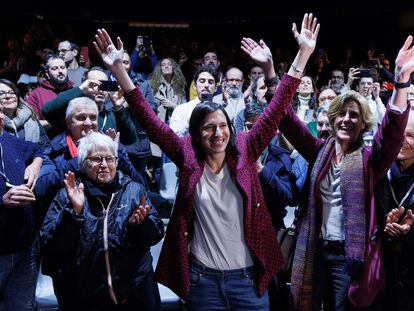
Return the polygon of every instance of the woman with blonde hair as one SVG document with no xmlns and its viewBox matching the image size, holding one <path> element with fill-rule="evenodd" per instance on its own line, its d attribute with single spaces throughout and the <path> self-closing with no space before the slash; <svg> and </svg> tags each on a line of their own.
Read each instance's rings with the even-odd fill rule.
<svg viewBox="0 0 414 311">
<path fill-rule="evenodd" d="M 185 94 L 186 80 L 179 66 L 172 58 L 166 57 L 161 60 L 155 67 L 150 79 L 149 83 L 153 91 L 158 108 L 157 114 L 164 122 L 168 122 L 174 108 L 178 105 L 186 102 Z"/>
</svg>

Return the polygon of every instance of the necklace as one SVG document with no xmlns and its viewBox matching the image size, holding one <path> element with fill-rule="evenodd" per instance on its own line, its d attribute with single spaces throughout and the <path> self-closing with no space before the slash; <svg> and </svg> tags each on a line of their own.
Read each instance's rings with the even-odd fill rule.
<svg viewBox="0 0 414 311">
<path fill-rule="evenodd" d="M 387 173 L 387 175 L 389 182 L 391 193 L 395 203 L 397 204 L 398 208 L 401 207 L 408 197 L 414 188 L 414 182 L 413 182 L 408 190 L 402 199 L 399 203 L 396 197 L 395 192 L 392 186 L 391 181 L 392 180 L 391 175 L 391 170 L 389 169 Z"/>
</svg>

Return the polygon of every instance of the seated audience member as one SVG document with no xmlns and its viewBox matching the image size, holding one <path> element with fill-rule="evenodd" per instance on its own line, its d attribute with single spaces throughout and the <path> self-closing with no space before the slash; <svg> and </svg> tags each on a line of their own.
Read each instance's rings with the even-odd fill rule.
<svg viewBox="0 0 414 311">
<path fill-rule="evenodd" d="M 33 205 L 36 199 L 32 189 L 41 167 L 43 154 L 42 149 L 39 145 L 28 141 L 24 141 L 3 130 L 4 122 L 3 105 L 0 104 L 0 188 L 1 195 L 0 206 L 0 310 L 12 311 L 23 310 L 35 310 L 35 291 L 38 273 L 38 255 L 35 230 L 35 225 Z"/>
<path fill-rule="evenodd" d="M 161 310 L 160 297 L 157 284 L 153 279 L 152 257 L 149 248 L 158 243 L 164 236 L 164 225 L 148 199 L 143 186 L 117 171 L 118 157 L 118 146 L 109 136 L 95 132 L 87 135 L 79 141 L 77 159 L 81 174 L 77 179 L 72 171 L 66 172 L 64 181 L 65 187 L 58 192 L 47 213 L 39 235 L 44 259 L 54 264 L 54 269 L 47 272 L 52 278 L 59 305 L 64 310 L 157 310 Z"/>
</svg>

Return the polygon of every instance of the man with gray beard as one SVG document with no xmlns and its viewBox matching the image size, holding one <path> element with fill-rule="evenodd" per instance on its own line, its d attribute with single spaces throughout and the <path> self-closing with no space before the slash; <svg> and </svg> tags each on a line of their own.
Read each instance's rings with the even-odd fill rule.
<svg viewBox="0 0 414 311">
<path fill-rule="evenodd" d="M 57 97 L 58 94 L 73 87 L 73 83 L 68 80 L 67 69 L 65 62 L 59 55 L 51 54 L 45 59 L 45 70 L 46 78 L 41 85 L 30 92 L 27 99 L 27 103 L 32 107 L 41 124 L 50 135 L 51 127 L 44 117 L 41 110 L 45 103 Z"/>
<path fill-rule="evenodd" d="M 226 71 L 225 78 L 223 85 L 223 93 L 219 95 L 213 96 L 213 102 L 215 102 L 223 104 L 228 115 L 233 123 L 238 113 L 245 109 L 245 103 L 243 95 L 242 88 L 244 81 L 243 74 L 241 70 L 235 67 L 233 67 Z"/>
</svg>

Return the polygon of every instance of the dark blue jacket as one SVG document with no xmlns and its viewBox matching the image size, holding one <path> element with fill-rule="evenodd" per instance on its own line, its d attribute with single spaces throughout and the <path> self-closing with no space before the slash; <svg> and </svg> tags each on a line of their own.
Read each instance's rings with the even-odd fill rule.
<svg viewBox="0 0 414 311">
<path fill-rule="evenodd" d="M 32 207 L 31 205 L 14 208 L 5 208 L 3 204 L 3 195 L 10 189 L 6 187 L 6 180 L 4 176 L 0 174 L 0 255 L 8 254 L 22 250 L 27 247 L 33 242 L 35 235 L 34 216 Z M 37 144 L 22 140 L 4 131 L 0 137 L 0 141 L 2 148 L 2 152 L 1 157 L 4 164 L 4 172 L 1 164 L 0 170 L 6 175 L 12 185 L 21 185 L 25 183 L 24 178 L 24 173 L 27 166 L 37 157 L 43 157 L 43 149 Z"/>
<path fill-rule="evenodd" d="M 46 262 L 44 273 L 48 274 L 54 277 L 64 275 L 68 283 L 78 285 L 72 289 L 73 298 L 81 303 L 87 301 L 91 301 L 96 296 L 104 295 L 109 296 L 107 284 L 107 275 L 104 245 L 104 215 L 103 207 L 107 208 L 108 218 L 108 253 L 113 286 L 117 300 L 122 302 L 143 279 L 152 267 L 152 258 L 150 252 L 150 247 L 158 243 L 164 236 L 164 225 L 154 208 L 151 209 L 149 214 L 142 224 L 135 226 L 129 226 L 128 221 L 135 209 L 139 206 L 140 198 L 147 195 L 142 185 L 132 181 L 129 177 L 118 173 L 119 179 L 119 184 L 114 191 L 112 200 L 100 198 L 106 203 L 100 203 L 97 195 L 91 195 L 85 182 L 84 175 L 81 180 L 85 185 L 85 204 L 81 214 L 75 213 L 69 199 L 65 188 L 61 189 L 52 202 L 40 231 L 40 240 L 43 257 Z M 152 205 L 147 198 L 146 205 Z M 65 273 L 68 269 L 71 273 Z"/>
<path fill-rule="evenodd" d="M 72 157 L 69 151 L 66 140 L 66 133 L 61 133 L 51 140 L 51 148 L 45 150 L 45 155 L 43 165 L 36 183 L 35 190 L 36 196 L 39 197 L 40 206 L 44 209 L 43 213 L 45 213 L 50 203 L 56 194 L 64 185 L 63 181 L 65 174 L 69 170 L 78 175 L 80 171 L 78 165 L 77 157 Z M 135 181 L 145 186 L 145 184 L 140 174 L 135 169 L 131 163 L 124 147 L 120 143 L 118 150 L 118 170 L 131 177 Z"/>
<path fill-rule="evenodd" d="M 136 129 L 137 140 L 134 144 L 125 145 L 128 154 L 137 156 L 139 158 L 147 158 L 152 155 L 150 145 L 150 141 L 145 130 L 143 130 L 137 119 L 131 115 L 131 119 Z M 155 112 L 157 108 L 152 90 L 147 82 L 141 74 L 131 71 L 129 74 L 134 84 L 138 86 L 146 99 Z"/>
<path fill-rule="evenodd" d="M 285 228 L 283 219 L 286 215 L 285 207 L 291 203 L 293 196 L 295 181 L 296 179 L 292 171 L 292 166 L 289 152 L 283 148 L 279 147 L 275 143 L 270 143 L 267 148 L 267 152 L 265 156 L 264 166 L 259 175 L 259 177 L 266 205 L 271 216 L 273 224 L 276 229 Z"/>
</svg>

